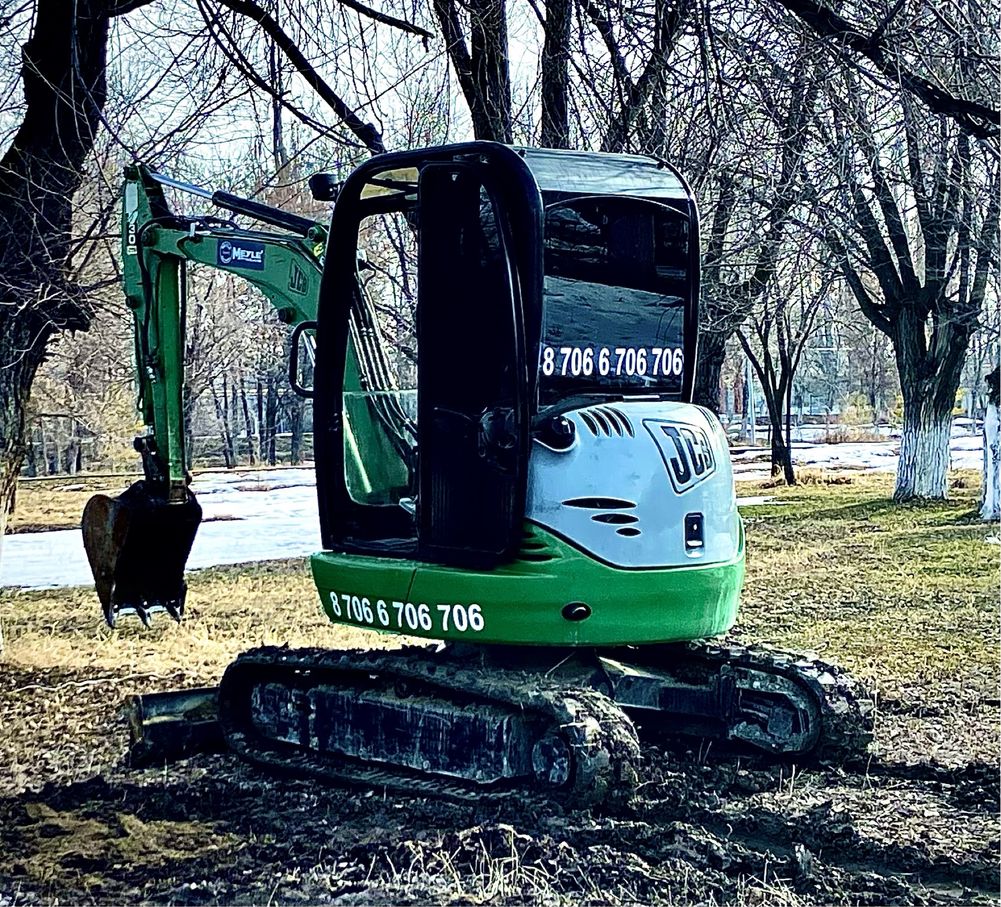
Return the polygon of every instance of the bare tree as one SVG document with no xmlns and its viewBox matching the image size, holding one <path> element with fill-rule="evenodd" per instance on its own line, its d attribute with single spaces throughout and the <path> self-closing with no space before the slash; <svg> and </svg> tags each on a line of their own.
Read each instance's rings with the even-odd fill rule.
<svg viewBox="0 0 1001 907">
<path fill-rule="evenodd" d="M 132 109 L 183 110 L 193 84 L 203 84 L 220 104 L 231 97 L 220 90 L 234 68 L 252 90 L 276 96 L 268 80 L 247 57 L 235 33 L 248 24 L 271 40 L 310 92 L 322 102 L 337 126 L 346 129 L 356 147 L 378 152 L 383 146 L 377 127 L 363 120 L 333 88 L 291 35 L 262 4 L 247 0 L 191 0 L 201 16 L 201 25 L 185 34 L 174 27 L 174 6 L 163 12 L 153 0 L 77 0 L 69 7 L 58 0 L 41 0 L 19 6 L 4 23 L 9 34 L 25 34 L 19 72 L 24 98 L 17 127 L 3 142 L 0 158 L 0 392 L 0 534 L 4 528 L 25 453 L 25 413 L 31 386 L 49 343 L 63 331 L 86 330 L 94 317 L 94 301 L 74 277 L 73 253 L 88 254 L 73 244 L 73 197 L 80 186 L 102 124 L 129 155 L 163 159 L 184 145 L 191 123 L 183 114 L 181 124 L 153 148 L 113 125 L 117 112 L 108 106 L 107 53 L 109 31 L 116 17 L 153 11 L 150 29 L 179 37 L 180 58 L 163 60 L 158 75 L 137 85 Z M 203 80 L 191 80 L 181 94 L 157 96 L 183 56 L 201 61 L 207 41 L 225 57 L 224 64 Z M 336 4 L 372 21 L 424 38 L 431 36 L 426 30 L 355 0 L 336 0 Z M 280 95 L 279 101 L 324 135 L 334 137 L 332 128 Z M 327 36 L 315 27 L 307 34 L 314 43 Z M 317 58 L 325 59 L 322 46 Z"/>
<path fill-rule="evenodd" d="M 816 261 L 815 250 L 807 245 L 784 257 L 782 266 L 737 335 L 742 348 L 752 365 L 761 387 L 769 417 L 772 477 L 782 476 L 787 485 L 795 484 L 796 479 L 792 461 L 791 426 L 793 383 L 808 341 L 813 336 L 822 305 L 831 290 L 831 269 L 827 261 Z"/>
<path fill-rule="evenodd" d="M 773 279 L 783 253 L 792 211 L 804 196 L 802 169 L 819 79 L 806 57 L 807 46 L 802 46 L 791 77 L 784 91 L 775 84 L 772 103 L 763 110 L 770 122 L 769 145 L 779 173 L 766 177 L 765 187 L 755 186 L 752 181 L 738 179 L 739 168 L 722 158 L 716 167 L 715 180 L 717 187 L 703 261 L 702 304 L 702 334 L 694 395 L 696 402 L 717 411 L 719 406 L 720 376 L 728 341 L 744 322 Z M 734 218 L 743 210 L 743 230 L 734 230 Z M 748 213 L 747 202 L 752 201 L 753 210 Z"/>
<path fill-rule="evenodd" d="M 93 315 L 92 304 L 66 275 L 71 248 L 72 199 L 81 182 L 87 159 L 93 147 L 107 93 L 105 73 L 107 38 L 111 17 L 141 4 L 101 0 L 78 0 L 71 14 L 59 0 L 38 0 L 33 9 L 22 7 L 14 16 L 35 18 L 19 24 L 32 30 L 22 49 L 21 77 L 24 95 L 23 117 L 0 160 L 0 423 L 0 536 L 13 502 L 16 481 L 25 453 L 25 411 L 31 386 L 50 340 L 62 330 L 86 330 Z"/>
<path fill-rule="evenodd" d="M 827 238 L 847 282 L 864 315 L 892 341 L 904 403 L 904 426 L 894 499 L 946 497 L 952 412 L 967 350 L 987 294 L 989 269 L 996 266 L 999 217 L 998 159 L 947 118 L 928 115 L 905 97 L 895 106 L 884 94 L 864 96 L 855 77 L 845 74 L 829 111 L 831 158 L 839 163 L 833 195 L 826 206 Z"/>
<path fill-rule="evenodd" d="M 851 66 L 863 60 L 869 65 L 860 69 L 876 86 L 888 81 L 922 102 L 928 110 L 956 123 L 962 131 L 979 138 L 998 138 L 1001 115 L 997 106 L 998 83 L 996 14 L 976 1 L 944 4 L 906 4 L 901 0 L 888 4 L 868 3 L 849 6 L 855 20 L 844 15 L 846 7 L 817 0 L 776 0 L 827 42 L 838 60 L 847 57 Z M 966 63 L 959 79 L 952 63 L 957 55 L 956 40 L 966 45 L 962 55 Z"/>
<path fill-rule="evenodd" d="M 513 137 L 506 0 L 468 0 L 464 5 L 455 0 L 431 0 L 454 71 L 470 111 L 474 134 L 477 139 L 511 142 Z"/>
<path fill-rule="evenodd" d="M 649 149 L 651 130 L 649 118 L 658 105 L 653 100 L 664 101 L 660 93 L 663 88 L 665 76 L 684 28 L 690 22 L 696 6 L 693 0 L 675 0 L 671 2 L 638 3 L 624 15 L 616 16 L 616 7 L 594 0 L 582 0 L 582 12 L 599 37 L 607 56 L 600 62 L 593 60 L 587 70 L 593 77 L 600 66 L 608 73 L 607 79 L 593 78 L 593 89 L 607 84 L 610 95 L 606 101 L 606 120 L 602 126 L 601 150 L 615 152 Z"/>
</svg>

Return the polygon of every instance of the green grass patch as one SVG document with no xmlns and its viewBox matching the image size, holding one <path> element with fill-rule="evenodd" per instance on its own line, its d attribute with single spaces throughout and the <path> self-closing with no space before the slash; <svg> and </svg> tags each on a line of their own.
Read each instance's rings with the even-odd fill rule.
<svg viewBox="0 0 1001 907">
<path fill-rule="evenodd" d="M 747 509 L 748 569 L 740 624 L 751 634 L 784 646 L 805 647 L 836 658 L 890 694 L 913 685 L 957 685 L 968 698 L 997 698 L 998 662 L 999 546 L 989 541 L 998 529 L 973 520 L 979 489 L 967 479 L 946 502 L 898 504 L 891 501 L 893 476 L 863 475 L 848 484 L 761 488 L 775 503 Z"/>
</svg>

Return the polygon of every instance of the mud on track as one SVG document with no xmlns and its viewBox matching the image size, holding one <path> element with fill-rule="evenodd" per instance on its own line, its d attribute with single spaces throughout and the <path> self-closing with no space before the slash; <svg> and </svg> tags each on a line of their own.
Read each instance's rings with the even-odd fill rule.
<svg viewBox="0 0 1001 907">
<path fill-rule="evenodd" d="M 0 691 L 8 753 L 11 734 L 33 738 L 0 797 L 0 904 L 141 902 L 170 903 L 554 903 L 951 904 L 997 901 L 998 877 L 998 767 L 983 760 L 907 765 L 887 753 L 847 768 L 791 769 L 728 756 L 644 747 L 644 782 L 633 804 L 612 813 L 567 813 L 549 803 L 524 799 L 488 808 L 422 799 L 388 798 L 376 792 L 321 787 L 307 781 L 267 776 L 227 755 L 205 756 L 162 769 L 132 772 L 119 765 L 125 730 L 107 708 L 113 687 L 82 671 L 61 673 L 5 670 Z M 901 736 L 907 716 L 882 716 L 886 740 Z M 996 713 L 967 717 L 996 727 Z"/>
</svg>

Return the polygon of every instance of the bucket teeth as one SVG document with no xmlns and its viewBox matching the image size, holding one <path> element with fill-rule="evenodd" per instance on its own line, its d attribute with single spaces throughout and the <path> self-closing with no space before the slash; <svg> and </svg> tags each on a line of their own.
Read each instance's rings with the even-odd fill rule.
<svg viewBox="0 0 1001 907">
<path fill-rule="evenodd" d="M 174 503 L 147 491 L 145 482 L 139 481 L 116 498 L 98 494 L 90 499 L 84 511 L 82 525 L 83 539 L 106 621 L 111 628 L 116 627 L 119 616 L 133 614 L 147 627 L 151 626 L 152 616 L 158 612 L 165 612 L 179 622 L 183 613 L 185 596 L 184 569 L 201 517 L 201 508 L 190 491 L 185 501 Z"/>
</svg>

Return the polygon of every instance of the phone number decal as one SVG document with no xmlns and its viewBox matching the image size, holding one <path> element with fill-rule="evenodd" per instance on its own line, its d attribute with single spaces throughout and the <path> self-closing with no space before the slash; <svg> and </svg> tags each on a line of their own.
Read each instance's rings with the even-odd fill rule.
<svg viewBox="0 0 1001 907">
<path fill-rule="evenodd" d="M 346 594 L 331 592 L 329 598 L 332 612 L 336 618 L 369 627 L 415 632 L 481 632 L 485 625 L 480 604 L 442 604 L 432 605 Z"/>
<path fill-rule="evenodd" d="M 555 375 L 574 377 L 644 376 L 681 376 L 684 366 L 684 354 L 682 348 L 674 347 L 655 348 L 566 346 L 558 347 L 546 346 L 542 348 L 541 367 L 542 374 L 548 377 Z"/>
</svg>

